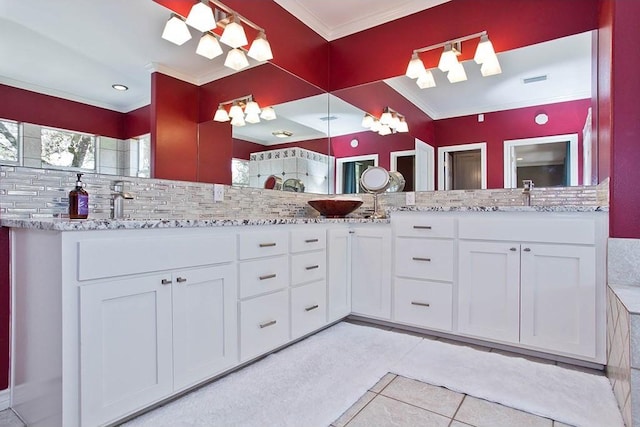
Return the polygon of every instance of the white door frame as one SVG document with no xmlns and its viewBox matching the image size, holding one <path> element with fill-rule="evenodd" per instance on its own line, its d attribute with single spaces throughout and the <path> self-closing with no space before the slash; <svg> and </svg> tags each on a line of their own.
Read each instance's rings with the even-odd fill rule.
<svg viewBox="0 0 640 427">
<path fill-rule="evenodd" d="M 481 158 L 481 189 L 487 189 L 487 165 L 486 142 L 482 142 L 480 143 L 473 143 L 442 147 L 438 147 L 438 190 L 447 190 L 450 185 L 447 178 L 448 174 L 446 173 L 447 169 L 446 166 L 447 155 L 453 152 L 480 150 Z"/>
<path fill-rule="evenodd" d="M 343 167 L 344 163 L 365 160 L 374 160 L 374 166 L 378 166 L 379 154 L 370 154 L 368 155 L 363 155 L 350 157 L 336 158 L 336 177 L 335 184 L 336 182 L 335 190 L 335 194 L 342 194 L 343 182 Z"/>
<path fill-rule="evenodd" d="M 410 156 L 414 156 L 414 159 L 416 154 L 416 150 L 405 150 L 403 151 L 396 151 L 390 152 L 390 163 L 391 171 L 397 171 L 397 161 L 398 157 Z"/>
<path fill-rule="evenodd" d="M 415 191 L 435 191 L 435 152 L 434 147 L 423 141 L 417 138 L 415 140 L 416 161 L 415 170 L 416 174 L 415 181 Z"/>
<path fill-rule="evenodd" d="M 513 155 L 515 147 L 519 146 L 566 142 L 570 142 L 570 158 L 569 160 L 571 172 L 569 185 L 574 186 L 578 185 L 578 134 L 563 134 L 543 137 L 539 137 L 510 140 L 504 140 L 504 188 L 517 188 L 517 175 L 515 165 L 515 160 Z"/>
</svg>

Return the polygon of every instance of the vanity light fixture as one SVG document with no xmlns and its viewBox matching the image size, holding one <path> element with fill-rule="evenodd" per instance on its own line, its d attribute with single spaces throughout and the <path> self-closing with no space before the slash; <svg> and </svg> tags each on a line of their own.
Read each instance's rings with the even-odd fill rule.
<svg viewBox="0 0 640 427">
<path fill-rule="evenodd" d="M 220 103 L 212 120 L 219 122 L 224 122 L 231 121 L 231 125 L 236 126 L 243 126 L 247 123 L 259 123 L 261 118 L 265 120 L 272 120 L 276 118 L 275 110 L 272 107 L 260 108 L 258 103 L 254 100 L 253 95 L 248 95 Z M 226 110 L 225 105 L 231 105 L 229 111 Z"/>
<path fill-rule="evenodd" d="M 207 58 L 212 59 L 224 53 L 221 46 L 220 42 L 232 48 L 227 54 L 224 65 L 236 71 L 243 69 L 249 66 L 246 52 L 248 43 L 243 24 L 250 27 L 258 33 L 248 49 L 248 56 L 260 62 L 273 59 L 273 55 L 264 29 L 258 26 L 217 0 L 201 0 L 193 5 L 186 19 L 174 12 L 165 26 L 162 37 L 167 40 L 178 45 L 182 45 L 192 37 L 187 24 L 203 33 L 195 53 Z"/>
<path fill-rule="evenodd" d="M 474 57 L 474 61 L 481 66 L 481 74 L 485 77 L 498 74 L 502 72 L 497 56 L 489 39 L 486 31 L 478 33 L 445 42 L 414 50 L 408 65 L 406 75 L 411 78 L 416 79 L 416 84 L 422 89 L 428 88 L 437 86 L 430 70 L 425 68 L 419 54 L 435 49 L 443 48 L 437 68 L 443 72 L 447 73 L 447 78 L 451 83 L 455 83 L 467 80 L 466 72 L 462 63 L 458 61 L 457 57 L 461 54 L 462 48 L 462 43 L 476 38 L 480 38 Z"/>
<path fill-rule="evenodd" d="M 162 38 L 171 42 L 177 45 L 181 45 L 192 38 L 189 30 L 186 24 L 183 19 L 176 14 L 172 14 L 172 15 L 165 25 L 162 35 Z"/>
<path fill-rule="evenodd" d="M 380 134 L 381 135 L 387 135 L 395 133 L 403 133 L 408 132 L 408 124 L 405 117 L 401 114 L 389 107 L 385 107 L 382 114 L 379 119 L 368 113 L 365 113 L 362 122 L 362 126 Z"/>
</svg>

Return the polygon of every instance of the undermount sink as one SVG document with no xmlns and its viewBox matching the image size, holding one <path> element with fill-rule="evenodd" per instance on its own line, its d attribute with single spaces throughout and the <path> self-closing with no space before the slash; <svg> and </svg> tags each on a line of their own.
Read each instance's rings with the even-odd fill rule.
<svg viewBox="0 0 640 427">
<path fill-rule="evenodd" d="M 362 199 L 353 197 L 335 197 L 333 198 L 317 198 L 309 200 L 308 204 L 318 211 L 322 215 L 327 218 L 342 218 L 349 214 L 362 205 L 363 201 Z"/>
</svg>

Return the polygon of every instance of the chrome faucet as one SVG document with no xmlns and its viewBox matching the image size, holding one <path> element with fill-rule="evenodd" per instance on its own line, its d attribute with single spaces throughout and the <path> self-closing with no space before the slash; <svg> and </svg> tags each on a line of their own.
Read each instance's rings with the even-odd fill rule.
<svg viewBox="0 0 640 427">
<path fill-rule="evenodd" d="M 534 184 L 532 180 L 523 180 L 523 193 L 525 206 L 531 206 L 531 192 L 534 186 Z"/>
<path fill-rule="evenodd" d="M 111 209 L 111 219 L 120 219 L 124 218 L 124 199 L 133 199 L 134 197 L 129 193 L 124 191 L 124 181 L 113 181 L 113 187 Z"/>
</svg>

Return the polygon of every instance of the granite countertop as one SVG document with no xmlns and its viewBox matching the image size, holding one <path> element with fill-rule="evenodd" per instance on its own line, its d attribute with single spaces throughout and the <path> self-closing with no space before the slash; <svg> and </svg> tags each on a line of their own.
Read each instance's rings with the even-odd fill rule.
<svg viewBox="0 0 640 427">
<path fill-rule="evenodd" d="M 178 228 L 239 226 L 302 224 L 367 224 L 376 223 L 385 224 L 390 223 L 390 219 L 375 219 L 360 217 L 351 217 L 336 219 L 320 217 L 302 217 L 300 218 L 253 218 L 249 219 L 231 218 L 203 219 L 125 219 L 119 220 L 103 219 L 72 220 L 63 218 L 27 219 L 0 219 L 0 225 L 6 227 L 34 229 L 56 231 L 79 231 L 102 230 Z M 389 215 L 392 216 L 394 212 L 608 212 L 608 207 L 588 206 L 543 206 L 521 207 L 516 206 L 504 207 L 427 207 L 412 206 L 389 209 Z"/>
</svg>

